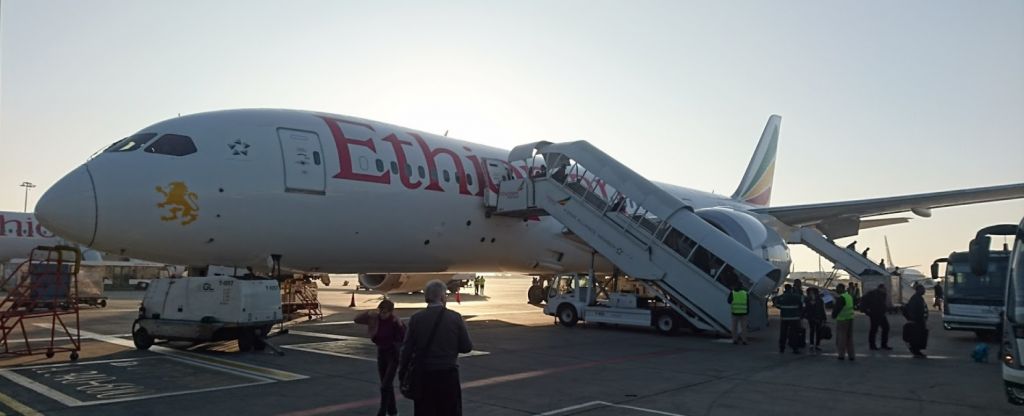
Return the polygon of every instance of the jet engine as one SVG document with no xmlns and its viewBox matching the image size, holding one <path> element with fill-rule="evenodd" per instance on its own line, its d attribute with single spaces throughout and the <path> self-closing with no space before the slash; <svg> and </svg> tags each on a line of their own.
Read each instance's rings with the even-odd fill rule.
<svg viewBox="0 0 1024 416">
<path fill-rule="evenodd" d="M 454 291 L 461 286 L 462 281 L 471 279 L 475 275 L 467 273 L 444 273 L 440 274 L 434 273 L 367 273 L 357 275 L 361 285 L 371 290 L 386 293 L 404 293 L 422 291 L 427 283 L 432 280 L 439 280 L 445 283 L 450 291 Z"/>
<path fill-rule="evenodd" d="M 783 281 L 790 270 L 791 260 L 788 247 L 784 240 L 772 229 L 766 226 L 756 218 L 747 213 L 724 207 L 715 207 L 695 210 L 697 215 L 712 225 L 778 268 Z"/>
</svg>

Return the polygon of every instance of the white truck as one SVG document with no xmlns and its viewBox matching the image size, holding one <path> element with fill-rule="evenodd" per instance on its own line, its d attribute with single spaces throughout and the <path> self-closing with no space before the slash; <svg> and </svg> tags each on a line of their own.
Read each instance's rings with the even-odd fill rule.
<svg viewBox="0 0 1024 416">
<path fill-rule="evenodd" d="M 613 283 L 604 296 L 598 296 L 599 291 L 591 275 L 571 273 L 555 276 L 550 287 L 544 313 L 555 317 L 561 325 L 571 327 L 581 320 L 590 323 L 652 327 L 664 334 L 672 334 L 679 330 L 685 321 L 678 313 L 653 296 L 647 296 L 643 284 L 623 277 Z"/>
<path fill-rule="evenodd" d="M 157 339 L 203 342 L 237 339 L 240 351 L 261 350 L 269 346 L 280 354 L 280 350 L 265 342 L 265 337 L 273 325 L 282 320 L 281 297 L 279 284 L 276 280 L 256 278 L 249 279 L 227 276 L 191 277 L 153 280 L 148 288 L 139 311 L 139 318 L 133 323 L 132 332 L 133 342 L 139 350 L 149 349 Z"/>
</svg>

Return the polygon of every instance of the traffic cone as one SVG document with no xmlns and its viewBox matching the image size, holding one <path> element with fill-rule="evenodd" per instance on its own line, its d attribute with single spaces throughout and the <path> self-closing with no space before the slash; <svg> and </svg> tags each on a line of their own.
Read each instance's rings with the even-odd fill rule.
<svg viewBox="0 0 1024 416">
<path fill-rule="evenodd" d="M 457 303 L 461 305 L 461 300 L 460 291 L 456 291 L 456 296 L 455 296 Z"/>
<path fill-rule="evenodd" d="M 352 308 L 356 307 L 355 296 L 355 292 L 352 292 L 350 303 L 349 307 Z"/>
</svg>

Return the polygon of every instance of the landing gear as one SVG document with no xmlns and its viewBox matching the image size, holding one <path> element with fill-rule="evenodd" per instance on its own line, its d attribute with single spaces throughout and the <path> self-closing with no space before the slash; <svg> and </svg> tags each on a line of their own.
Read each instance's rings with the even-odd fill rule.
<svg viewBox="0 0 1024 416">
<path fill-rule="evenodd" d="M 547 297 L 547 294 L 543 287 L 539 284 L 531 285 L 528 291 L 528 303 L 535 305 L 539 305 L 545 301 Z"/>
</svg>

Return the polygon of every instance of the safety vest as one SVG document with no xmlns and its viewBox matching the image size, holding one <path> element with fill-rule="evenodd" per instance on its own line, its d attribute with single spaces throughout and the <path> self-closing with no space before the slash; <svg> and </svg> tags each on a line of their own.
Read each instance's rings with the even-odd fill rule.
<svg viewBox="0 0 1024 416">
<path fill-rule="evenodd" d="M 748 314 L 748 305 L 747 301 L 748 295 L 747 290 L 732 291 L 732 296 L 731 311 L 733 315 L 744 315 Z"/>
<path fill-rule="evenodd" d="M 844 305 L 837 317 L 837 320 L 852 320 L 854 316 L 854 304 L 853 297 L 848 293 L 844 293 L 840 295 L 844 301 Z"/>
</svg>

